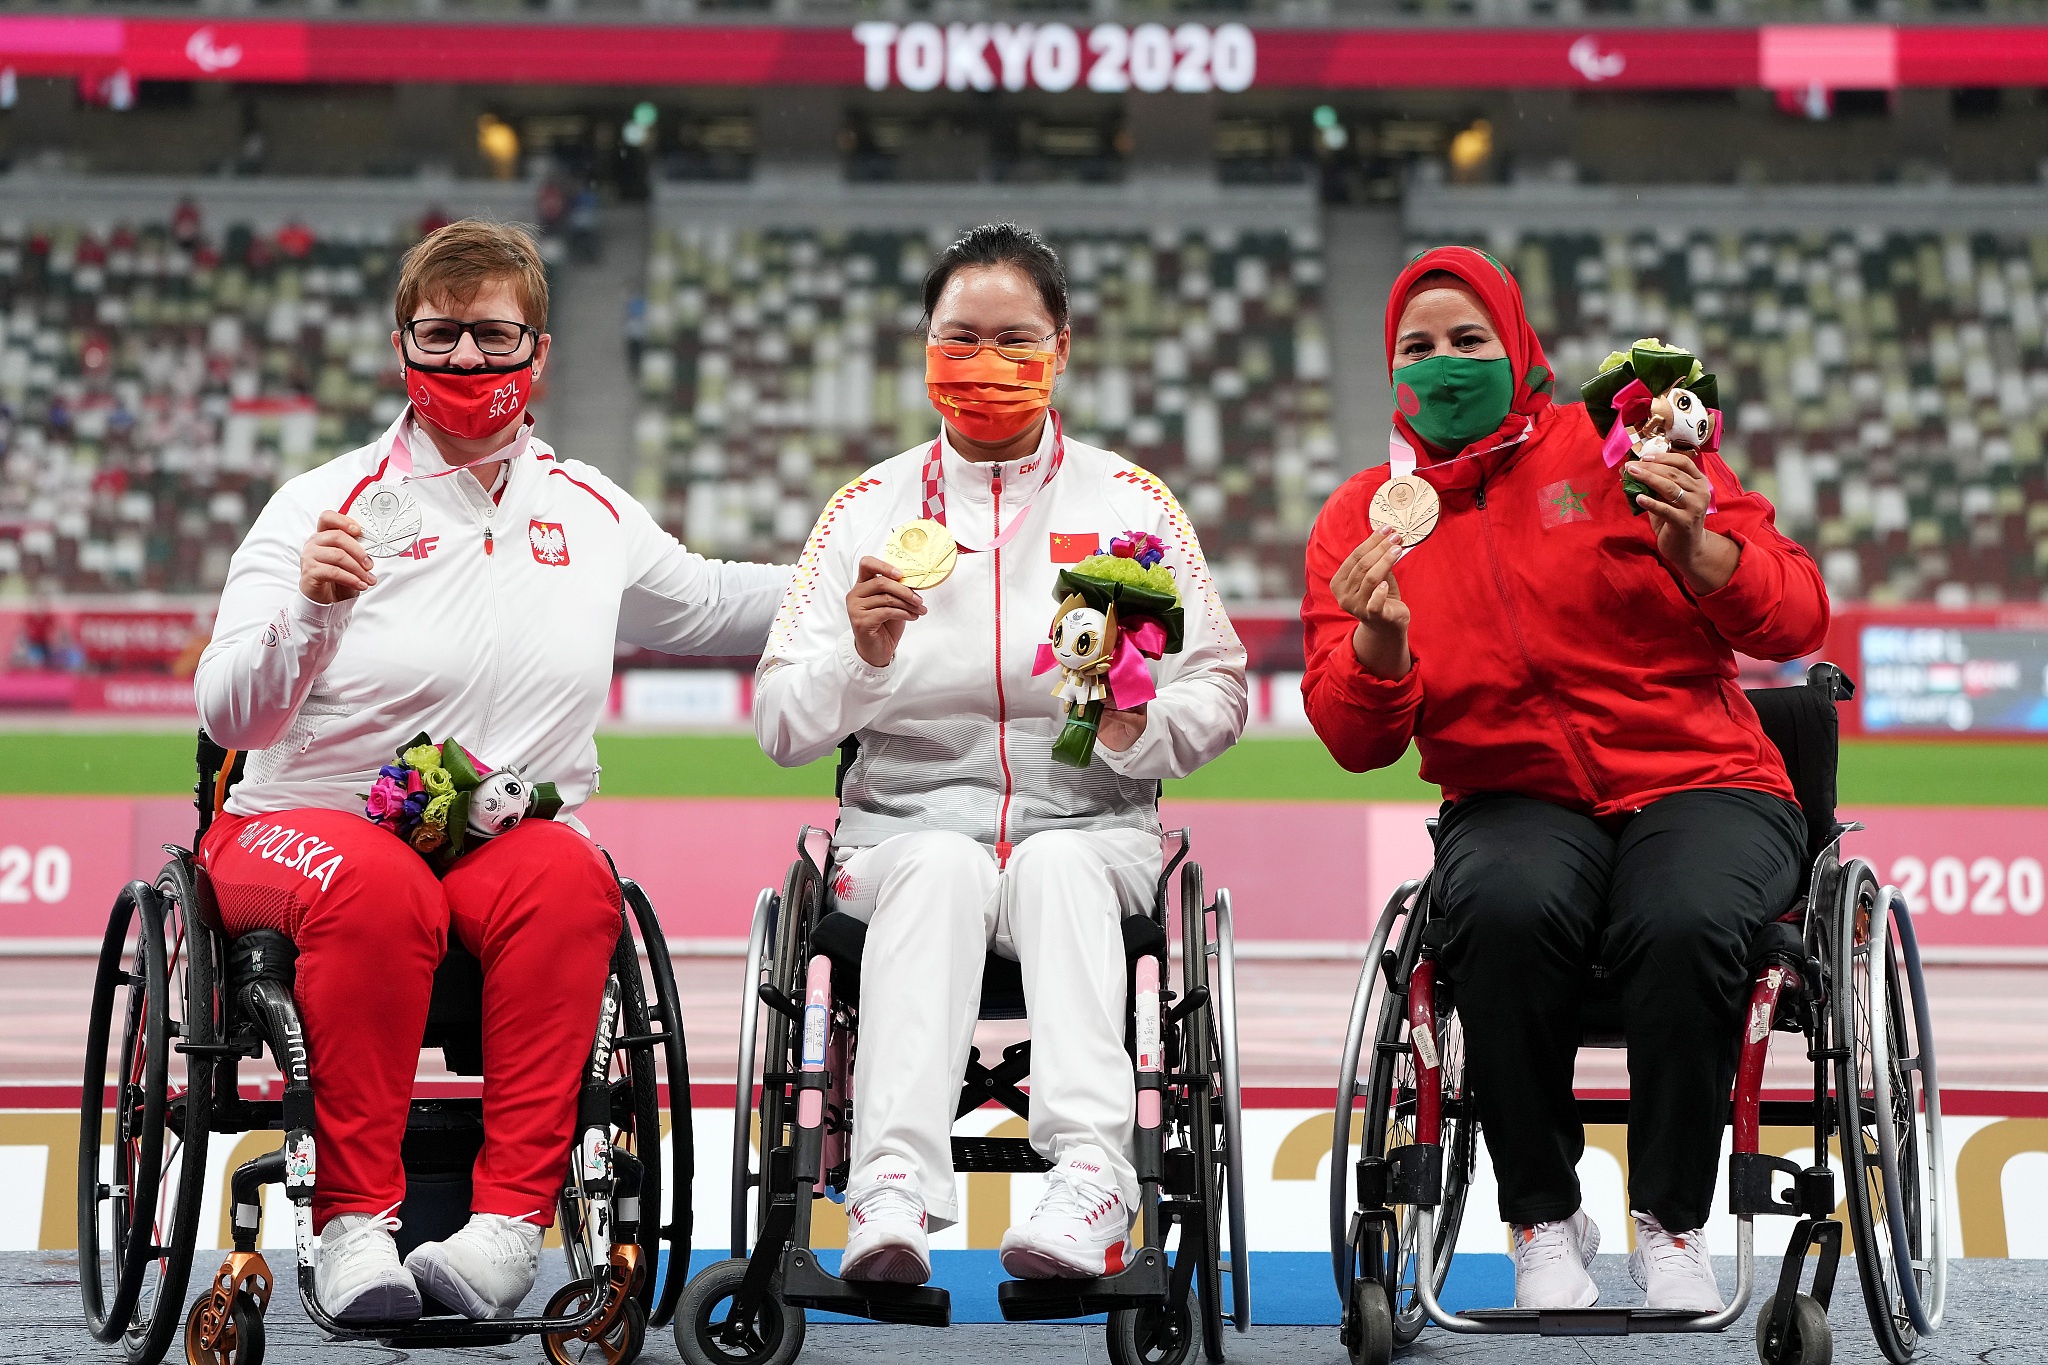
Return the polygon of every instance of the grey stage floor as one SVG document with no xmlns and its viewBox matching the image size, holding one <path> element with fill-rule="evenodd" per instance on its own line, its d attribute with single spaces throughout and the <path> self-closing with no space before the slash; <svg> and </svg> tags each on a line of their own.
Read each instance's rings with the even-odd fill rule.
<svg viewBox="0 0 2048 1365">
<path fill-rule="evenodd" d="M 880 1326 L 813 1325 L 801 1359 L 814 1365 L 932 1365 L 1005 1360 L 1024 1365 L 1100 1365 L 1108 1359 L 1100 1326 L 960 1326 L 946 1331 Z M 2048 1261 L 1973 1261 L 1954 1263 L 1947 1325 L 1941 1337 L 1923 1346 L 1920 1360 L 1988 1365 L 2048 1365 Z M 80 1324 L 75 1262 L 68 1252 L 0 1253 L 0 1360 L 88 1365 L 120 1362 L 120 1350 L 93 1342 Z M 1738 1365 L 1753 1361 L 1753 1307 L 1738 1327 L 1723 1335 L 1586 1340 L 1455 1337 L 1430 1328 L 1405 1358 L 1418 1363 L 1442 1361 L 1470 1365 L 1684 1362 L 1688 1365 Z M 269 1314 L 268 1361 L 276 1365 L 379 1365 L 404 1361 L 535 1360 L 543 1358 L 537 1341 L 459 1353 L 398 1351 L 371 1344 L 325 1344 L 305 1320 L 294 1292 L 280 1293 Z M 1227 1339 L 1227 1359 L 1247 1365 L 1344 1365 L 1346 1357 L 1335 1328 L 1274 1327 Z M 1882 1362 L 1868 1332 L 1852 1265 L 1845 1262 L 1832 1313 L 1836 1362 Z M 1610 1302 L 1635 1302 L 1621 1257 L 1600 1257 L 1594 1269 Z M 651 1332 L 644 1360 L 674 1363 L 679 1357 L 670 1333 Z M 1775 1262 L 1762 1261 L 1758 1275 L 1775 1274 Z M 1732 1262 L 1722 1266 L 1723 1284 L 1732 1283 Z"/>
</svg>

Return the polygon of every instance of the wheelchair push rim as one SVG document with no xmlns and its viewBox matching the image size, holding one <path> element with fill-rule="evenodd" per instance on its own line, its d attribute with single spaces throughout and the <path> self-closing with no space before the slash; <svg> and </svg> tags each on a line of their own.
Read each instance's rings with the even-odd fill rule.
<svg viewBox="0 0 2048 1365">
<path fill-rule="evenodd" d="M 204 1182 L 214 1063 L 206 1051 L 218 1035 L 212 936 L 188 921 L 186 909 L 197 900 L 189 871 L 181 859 L 165 867 L 155 886 L 133 882 L 118 895 L 101 951 L 82 1089 L 78 1187 L 81 1298 L 91 1332 L 102 1341 L 120 1340 L 129 1365 L 154 1365 L 180 1331 Z M 116 1026 L 120 1033 L 113 1098 L 108 1102 L 107 1061 Z M 102 1146 L 110 1149 L 102 1180 Z"/>
<path fill-rule="evenodd" d="M 1859 858 L 1845 867 L 1834 937 L 1834 1022 L 1837 1048 L 1835 1093 L 1849 1222 L 1869 1320 L 1881 1352 L 1896 1365 L 1910 1361 L 1921 1335 L 1914 1319 L 1926 1275 L 1920 1077 L 1909 1031 L 1902 965 L 1891 928 L 1891 908 L 1870 866 Z"/>
<path fill-rule="evenodd" d="M 663 1327 L 670 1321 L 688 1278 L 694 1228 L 692 1193 L 695 1169 L 694 1132 L 686 1035 L 679 993 L 664 933 L 652 904 L 637 883 L 621 878 L 621 888 L 643 948 L 652 992 L 645 1002 L 651 1023 L 660 1023 L 662 1058 L 669 1090 L 668 1114 L 667 1211 L 656 1201 L 643 1200 L 644 1227 L 654 1233 L 641 1239 L 652 1261 L 648 1281 L 640 1296 L 650 1327 Z M 653 1272 L 659 1264 L 664 1241 L 669 1262 L 657 1291 Z"/>
</svg>

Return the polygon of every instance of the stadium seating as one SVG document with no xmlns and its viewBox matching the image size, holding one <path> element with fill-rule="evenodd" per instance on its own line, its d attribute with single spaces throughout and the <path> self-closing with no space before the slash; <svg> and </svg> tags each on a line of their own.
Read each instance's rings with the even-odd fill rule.
<svg viewBox="0 0 2048 1365">
<path fill-rule="evenodd" d="M 2048 477 L 2044 477 L 2043 438 L 2048 432 L 2048 235 L 1948 234 L 1847 229 L 1831 233 L 1506 233 L 1487 243 L 1515 267 L 1566 394 L 1575 391 L 1612 348 L 1651 334 L 1695 350 L 1718 375 L 1729 427 L 1722 450 L 1738 473 L 1777 504 L 1780 525 L 1814 551 L 1838 600 L 1961 604 L 2042 600 L 2048 576 Z"/>
<path fill-rule="evenodd" d="M 0 223 L 0 594 L 218 590 L 230 555 L 277 483 L 316 461 L 369 439 L 403 402 L 388 350 L 393 241 L 325 238 L 296 223 L 270 236 L 235 227 L 209 240 L 189 215 L 98 231 L 76 224 Z"/>
<path fill-rule="evenodd" d="M 651 254 L 637 370 L 642 402 L 637 435 L 644 469 L 659 468 L 663 519 L 697 549 L 722 555 L 787 559 L 800 547 L 824 498 L 864 467 L 936 435 L 936 419 L 926 399 L 919 283 L 941 241 L 924 231 L 764 229 L 692 224 L 658 232 Z M 1055 233 L 1071 278 L 1075 354 L 1055 400 L 1072 435 L 1116 450 L 1168 480 L 1194 519 L 1225 596 L 1238 600 L 1298 597 L 1303 543 L 1317 509 L 1340 479 L 1329 392 L 1330 350 L 1321 316 L 1322 258 L 1313 233 L 1226 229 Z"/>
</svg>

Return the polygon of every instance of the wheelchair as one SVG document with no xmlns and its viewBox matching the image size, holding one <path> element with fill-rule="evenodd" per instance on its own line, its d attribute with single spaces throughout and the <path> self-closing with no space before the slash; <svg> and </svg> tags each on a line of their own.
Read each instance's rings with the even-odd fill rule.
<svg viewBox="0 0 2048 1365">
<path fill-rule="evenodd" d="M 1828 1146 L 1834 1137 L 1846 1180 L 1847 1222 L 1869 1320 L 1885 1358 L 1903 1365 L 1942 1322 L 1946 1289 L 1942 1135 L 1936 1058 L 1918 950 L 1904 898 L 1860 859 L 1841 862 L 1841 837 L 1864 826 L 1836 821 L 1837 703 L 1854 695 L 1851 679 L 1831 664 L 1819 663 L 1799 686 L 1750 690 L 1747 694 L 1783 757 L 1808 824 L 1810 869 L 1793 905 L 1753 936 L 1746 961 L 1753 982 L 1740 1038 L 1728 1175 L 1729 1211 L 1738 1220 L 1736 1294 L 1722 1311 L 1706 1315 L 1641 1308 L 1447 1310 L 1439 1301 L 1458 1237 L 1478 1148 L 1478 1109 L 1467 1077 L 1453 990 L 1436 965 L 1445 925 L 1432 876 L 1400 886 L 1378 921 L 1355 992 L 1338 1083 L 1330 1181 L 1331 1246 L 1346 1346 L 1355 1365 L 1383 1365 L 1429 1322 L 1458 1333 L 1612 1334 L 1723 1331 L 1743 1313 L 1755 1288 L 1753 1218 L 1765 1213 L 1797 1218 L 1774 1291 L 1761 1304 L 1754 1339 L 1762 1365 L 1823 1365 L 1833 1356 L 1827 1314 L 1844 1240 Z M 1811 1101 L 1762 1099 L 1765 1056 L 1773 1031 L 1802 1035 L 1814 1075 Z M 1596 966 L 1581 1011 L 1582 1046 L 1623 1047 L 1616 996 Z M 1804 1167 L 1758 1150 L 1763 1124 L 1798 1126 L 1812 1131 L 1812 1164 Z M 1583 1123 L 1626 1123 L 1629 1101 L 1580 1098 Z M 1357 1159 L 1352 1161 L 1354 1107 L 1362 1102 Z M 1800 1287 L 1809 1252 L 1816 1262 L 1809 1292 Z"/>
<path fill-rule="evenodd" d="M 790 1365 L 802 1347 L 808 1308 L 884 1322 L 941 1327 L 951 1324 L 950 1296 L 944 1288 L 842 1280 L 828 1272 L 811 1246 L 812 1206 L 817 1197 L 843 1199 L 850 1168 L 853 1060 L 859 1024 L 859 974 L 867 925 L 829 907 L 830 839 L 806 826 L 781 891 L 762 890 L 753 920 L 742 1008 L 731 1187 L 731 1258 L 706 1268 L 687 1288 L 673 1328 L 686 1365 Z M 1007 1321 L 1040 1321 L 1108 1314 L 1108 1358 L 1117 1365 L 1184 1365 L 1199 1338 L 1208 1361 L 1223 1360 L 1223 1326 L 1251 1327 L 1249 1261 L 1246 1251 L 1231 901 L 1227 889 L 1205 901 L 1201 868 L 1189 860 L 1187 831 L 1178 831 L 1149 912 L 1121 921 L 1131 983 L 1126 1045 L 1138 1074 L 1134 1163 L 1140 1183 L 1141 1244 L 1126 1269 L 1098 1279 L 1008 1280 L 998 1286 L 999 1308 Z M 972 1051 L 955 1118 L 992 1102 L 1028 1119 L 1029 1040 L 1009 1046 L 993 1067 Z M 1051 1169 L 1026 1138 L 954 1136 L 955 1171 L 1033 1173 Z M 992 952 L 986 959 L 980 1019 L 1025 1018 L 1020 966 Z M 1169 989 L 1169 893 L 1177 873 L 1182 949 L 1181 991 Z M 755 1042 L 760 1006 L 767 1008 L 764 1068 L 754 1113 Z M 757 1118 L 760 1160 L 751 1156 Z"/>
<path fill-rule="evenodd" d="M 292 1207 L 298 1287 L 307 1317 L 331 1340 L 376 1340 L 397 1348 L 494 1346 L 539 1333 L 549 1359 L 625 1365 L 674 1310 L 688 1273 L 694 1157 L 682 1017 L 670 960 L 652 905 L 638 886 L 623 877 L 621 927 L 590 1056 L 579 1087 L 575 1150 L 560 1198 L 558 1224 L 570 1279 L 538 1315 L 472 1322 L 431 1301 L 417 1322 L 342 1325 L 330 1317 L 316 1295 L 311 1201 L 317 1177 L 312 1131 L 317 1097 L 292 989 L 295 948 L 281 932 L 261 931 L 227 937 L 205 872 L 189 850 L 166 844 L 170 858 L 152 883 L 133 881 L 118 894 L 99 956 L 86 1052 L 80 1121 L 77 1205 L 81 1293 L 88 1327 L 98 1341 L 121 1344 L 128 1365 L 157 1365 L 182 1331 L 187 1365 L 259 1365 L 265 1350 L 264 1315 L 277 1281 L 259 1248 L 262 1186 L 281 1183 Z M 483 1141 L 481 1099 L 413 1099 L 403 1144 L 407 1181 L 398 1253 L 454 1233 L 469 1218 L 470 1169 Z M 450 1071 L 468 1077 L 482 1074 L 482 972 L 475 958 L 453 940 L 436 974 L 422 1047 L 440 1047 Z M 223 1173 L 232 1246 L 188 1309 L 184 1301 L 200 1229 L 211 1136 L 282 1130 L 283 1144 Z M 202 836 L 242 771 L 246 755 L 224 750 L 199 734 L 198 833 Z M 268 1046 L 284 1081 L 278 1098 L 252 1098 L 238 1081 L 238 1066 Z M 675 1169 L 666 1206 L 656 1051 L 666 1064 Z"/>
</svg>

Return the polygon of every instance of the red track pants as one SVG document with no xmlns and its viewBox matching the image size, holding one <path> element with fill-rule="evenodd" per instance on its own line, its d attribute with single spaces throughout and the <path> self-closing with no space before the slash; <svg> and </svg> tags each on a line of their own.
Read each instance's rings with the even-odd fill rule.
<svg viewBox="0 0 2048 1365">
<path fill-rule="evenodd" d="M 401 1146 L 435 970 L 445 954 L 449 927 L 482 964 L 485 1142 L 474 1170 L 473 1210 L 551 1223 L 572 1141 L 578 1078 L 593 1039 L 602 993 L 620 926 L 619 886 L 596 847 L 567 824 L 529 820 L 466 855 L 440 880 L 400 839 L 356 814 L 322 809 L 217 818 L 202 841 L 202 856 L 230 933 L 270 927 L 288 933 L 298 948 L 296 987 L 316 1097 L 316 1228 L 339 1213 L 379 1213 L 402 1201 L 406 1189 Z"/>
</svg>

